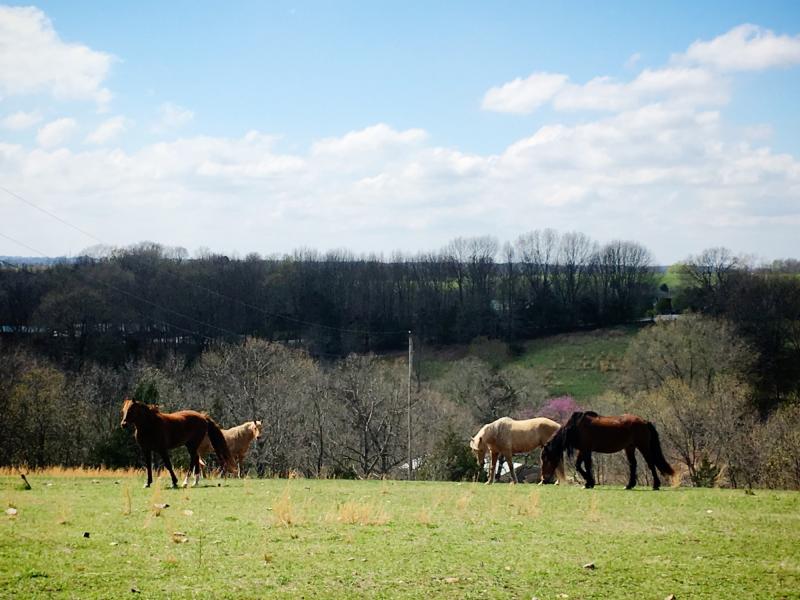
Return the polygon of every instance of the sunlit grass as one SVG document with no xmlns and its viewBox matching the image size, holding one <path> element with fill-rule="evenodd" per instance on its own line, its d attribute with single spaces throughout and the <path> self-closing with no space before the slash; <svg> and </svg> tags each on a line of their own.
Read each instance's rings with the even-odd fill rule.
<svg viewBox="0 0 800 600">
<path fill-rule="evenodd" d="M 85 598 L 134 597 L 130 589 L 140 590 L 142 597 L 285 598 L 399 597 L 412 598 L 561 598 L 643 598 L 796 597 L 800 584 L 800 494 L 787 492 L 670 488 L 657 492 L 601 486 L 591 491 L 569 486 L 498 485 L 380 481 L 257 480 L 202 483 L 198 488 L 172 490 L 167 479 L 158 480 L 152 489 L 142 489 L 143 472 L 119 480 L 110 478 L 29 476 L 33 490 L 23 490 L 18 476 L 0 477 L 0 501 L 4 510 L 13 505 L 16 515 L 0 515 L 0 596 L 24 598 L 74 597 Z"/>
</svg>

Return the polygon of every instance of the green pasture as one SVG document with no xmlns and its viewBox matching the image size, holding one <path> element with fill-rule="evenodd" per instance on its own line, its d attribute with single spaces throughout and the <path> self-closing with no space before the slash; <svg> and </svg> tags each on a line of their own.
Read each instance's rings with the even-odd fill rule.
<svg viewBox="0 0 800 600">
<path fill-rule="evenodd" d="M 617 327 L 585 332 L 566 334 L 539 339 L 527 343 L 525 353 L 514 362 L 533 371 L 546 389 L 551 397 L 570 395 L 579 401 L 589 399 L 617 386 L 622 359 L 633 336 L 639 331 L 639 327 Z"/>
<path fill-rule="evenodd" d="M 466 346 L 455 346 L 440 350 L 426 350 L 420 359 L 422 378 L 430 382 L 445 377 L 455 361 L 470 356 L 474 356 L 501 370 L 512 366 L 530 369 L 550 397 L 570 395 L 580 401 L 592 398 L 617 387 L 622 360 L 632 338 L 641 328 L 636 326 L 623 326 L 549 336 L 525 342 L 523 353 L 517 357 L 510 356 L 507 345 L 497 340 L 483 341 Z"/>
<path fill-rule="evenodd" d="M 704 489 L 624 490 L 613 486 L 585 490 L 575 486 L 497 485 L 387 481 L 264 480 L 208 481 L 195 489 L 164 489 L 163 478 L 150 490 L 142 490 L 143 475 L 98 477 L 33 475 L 31 491 L 22 491 L 19 478 L 0 477 L 0 564 L 0 596 L 7 598 L 518 598 L 560 599 L 567 598 L 655 598 L 800 598 L 800 494 L 789 492 Z"/>
</svg>

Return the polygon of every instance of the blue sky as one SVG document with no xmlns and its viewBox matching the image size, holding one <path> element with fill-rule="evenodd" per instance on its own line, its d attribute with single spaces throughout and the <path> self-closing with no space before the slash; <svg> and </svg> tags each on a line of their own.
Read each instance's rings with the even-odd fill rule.
<svg viewBox="0 0 800 600">
<path fill-rule="evenodd" d="M 550 3 L 230 3 L 141 3 L 43 2 L 33 8 L 7 8 L 0 16 L 0 65 L 13 65 L 41 53 L 25 70 L 0 78 L 0 132 L 2 185 L 114 245 L 148 239 L 193 250 L 203 245 L 224 252 L 284 252 L 299 246 L 388 252 L 438 249 L 453 237 L 488 234 L 509 242 L 528 230 L 548 227 L 582 231 L 600 242 L 618 238 L 638 240 L 653 251 L 657 262 L 672 262 L 716 244 L 765 259 L 799 254 L 795 232 L 800 224 L 800 124 L 795 106 L 800 98 L 800 9 L 798 3 L 604 3 L 601 8 Z M 12 233 L 48 254 L 74 253 L 93 243 L 9 197 L 1 197 L 0 206 Z M 84 48 L 54 70 L 52 56 L 63 56 L 63 44 Z M 0 237 L 0 254 L 28 253 Z M 29 24 L 33 35 L 15 35 Z"/>
</svg>

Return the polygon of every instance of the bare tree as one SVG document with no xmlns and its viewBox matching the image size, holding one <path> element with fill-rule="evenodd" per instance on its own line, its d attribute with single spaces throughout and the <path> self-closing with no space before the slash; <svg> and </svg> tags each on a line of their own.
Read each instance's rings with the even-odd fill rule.
<svg viewBox="0 0 800 600">
<path fill-rule="evenodd" d="M 355 471 L 360 477 L 369 477 L 375 474 L 385 475 L 406 459 L 404 443 L 407 431 L 405 425 L 406 405 L 403 380 L 403 370 L 381 362 L 373 356 L 361 356 L 351 355 L 337 366 L 329 375 L 329 380 L 336 435 L 331 437 L 329 443 L 331 449 L 329 456 L 336 467 L 342 471 Z"/>
</svg>

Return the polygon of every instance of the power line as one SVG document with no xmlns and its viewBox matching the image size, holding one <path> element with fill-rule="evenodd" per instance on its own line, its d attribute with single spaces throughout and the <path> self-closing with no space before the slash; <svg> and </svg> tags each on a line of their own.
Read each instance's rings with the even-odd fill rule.
<svg viewBox="0 0 800 600">
<path fill-rule="evenodd" d="M 37 210 L 45 214 L 67 226 L 104 245 L 104 242 L 90 233 L 70 223 L 51 212 L 39 206 L 8 189 L 0 185 L 0 189 L 15 198 Z"/>
<path fill-rule="evenodd" d="M 341 332 L 362 335 L 394 335 L 405 334 L 408 330 L 384 331 L 378 331 L 344 328 L 312 322 L 271 312 L 242 300 L 216 291 L 191 281 L 166 268 L 167 273 L 189 285 L 193 286 L 215 296 L 234 302 L 251 309 L 258 311 L 267 316 L 303 325 Z M 0 185 L 0 189 L 13 197 L 101 244 L 106 246 L 115 247 L 107 242 L 73 224 L 4 187 Z M 34 250 L 24 244 L 19 244 L 29 249 Z"/>
</svg>

